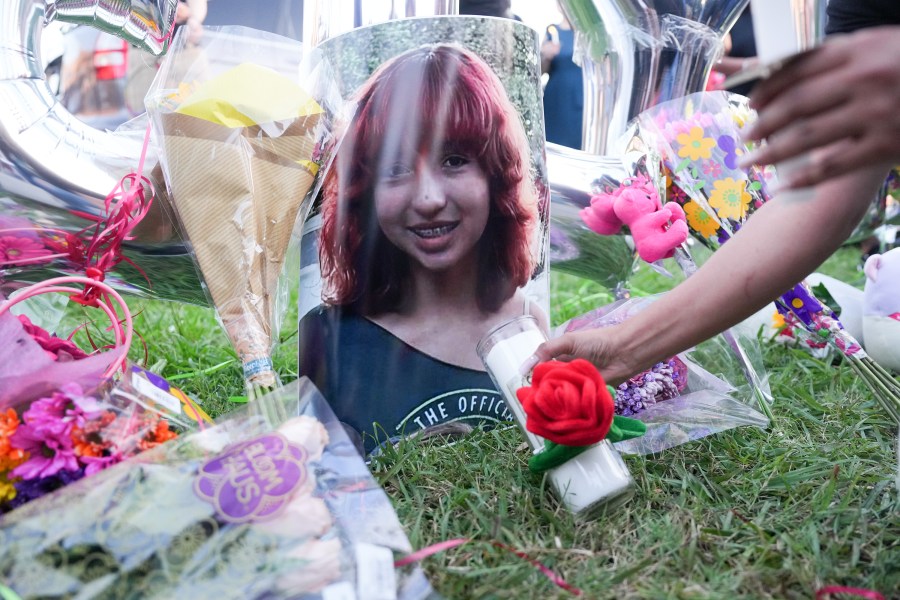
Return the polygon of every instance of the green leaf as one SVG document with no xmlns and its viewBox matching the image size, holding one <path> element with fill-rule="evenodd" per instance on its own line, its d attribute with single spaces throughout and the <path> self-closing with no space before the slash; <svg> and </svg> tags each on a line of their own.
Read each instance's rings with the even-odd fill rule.
<svg viewBox="0 0 900 600">
<path fill-rule="evenodd" d="M 643 436 L 647 429 L 646 424 L 639 420 L 620 416 L 615 416 L 611 427 L 606 437 L 612 443 Z"/>
</svg>

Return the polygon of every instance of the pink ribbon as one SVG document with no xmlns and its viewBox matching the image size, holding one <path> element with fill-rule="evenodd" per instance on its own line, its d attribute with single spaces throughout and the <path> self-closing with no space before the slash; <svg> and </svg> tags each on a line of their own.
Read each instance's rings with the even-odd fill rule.
<svg viewBox="0 0 900 600">
<path fill-rule="evenodd" d="M 72 213 L 96 223 L 74 233 L 46 228 L 36 228 L 29 230 L 44 233 L 44 241 L 53 253 L 22 260 L 0 262 L 0 266 L 37 264 L 51 261 L 58 258 L 64 258 L 84 271 L 89 279 L 99 282 L 103 281 L 107 272 L 123 261 L 131 265 L 150 283 L 143 270 L 122 254 L 122 243 L 132 239 L 133 230 L 149 211 L 154 195 L 153 183 L 143 174 L 150 138 L 151 129 L 148 123 L 137 170 L 124 176 L 105 199 L 104 206 L 106 214 L 103 218 L 76 211 Z M 72 298 L 77 302 L 95 307 L 99 297 L 97 286 L 87 285 L 82 293 Z M 1 232 L 29 231 L 25 227 L 0 231 Z"/>
<path fill-rule="evenodd" d="M 826 596 L 837 594 L 851 595 L 870 600 L 885 600 L 884 596 L 878 592 L 870 589 L 841 586 L 827 586 L 817 590 L 815 596 L 815 600 L 824 600 Z"/>
<path fill-rule="evenodd" d="M 530 563 L 554 584 L 576 596 L 581 596 L 583 592 L 579 589 L 569 584 L 546 566 L 521 551 L 496 541 L 488 541 L 491 545 L 512 553 Z M 418 561 L 446 550 L 461 546 L 470 542 L 479 541 L 468 538 L 456 538 L 427 546 L 404 557 L 395 561 L 394 565 L 399 568 Z"/>
</svg>

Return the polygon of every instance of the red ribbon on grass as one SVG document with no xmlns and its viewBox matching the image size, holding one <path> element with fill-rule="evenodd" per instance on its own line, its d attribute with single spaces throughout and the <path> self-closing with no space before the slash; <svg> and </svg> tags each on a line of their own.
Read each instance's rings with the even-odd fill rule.
<svg viewBox="0 0 900 600">
<path fill-rule="evenodd" d="M 823 600 L 828 596 L 835 594 L 842 594 L 851 595 L 871 600 L 885 600 L 884 596 L 878 592 L 870 589 L 841 586 L 827 586 L 817 590 L 815 596 L 815 600 Z"/>
<path fill-rule="evenodd" d="M 521 551 L 497 541 L 487 541 L 493 546 L 509 552 L 529 562 L 554 584 L 576 596 L 580 596 L 584 593 L 578 588 L 568 583 L 546 566 Z M 404 557 L 395 561 L 395 568 L 403 567 L 446 550 L 461 546 L 467 543 L 481 541 L 470 538 L 456 538 L 427 546 Z"/>
</svg>

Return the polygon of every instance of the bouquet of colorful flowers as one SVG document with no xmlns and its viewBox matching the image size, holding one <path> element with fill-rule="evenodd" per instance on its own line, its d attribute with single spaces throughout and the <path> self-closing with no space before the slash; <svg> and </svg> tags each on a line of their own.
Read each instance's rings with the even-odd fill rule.
<svg viewBox="0 0 900 600">
<path fill-rule="evenodd" d="M 175 396 L 172 389 L 160 384 L 160 378 L 134 365 L 119 373 L 130 342 L 130 317 L 125 331 L 116 330 L 116 346 L 104 352 L 86 353 L 69 338 L 60 338 L 35 325 L 25 315 L 15 316 L 8 310 L 15 304 L 43 291 L 79 291 L 74 288 L 66 288 L 61 280 L 89 283 L 96 295 L 111 294 L 121 302 L 121 298 L 104 284 L 80 278 L 60 278 L 25 288 L 11 301 L 0 300 L 0 427 L 0 512 L 7 512 L 83 477 L 92 475 L 132 455 L 174 438 L 177 431 L 188 431 L 208 417 L 184 395 Z M 108 304 L 98 301 L 107 311 L 114 324 L 118 325 L 116 312 Z M 119 306 L 128 315 L 123 301 Z"/>
<path fill-rule="evenodd" d="M 202 431 L 190 433 L 49 495 L 6 515 L 0 523 L 0 580 L 21 597 L 178 598 L 393 598 L 415 600 L 429 596 L 431 588 L 416 568 L 394 569 L 395 556 L 412 550 L 390 503 L 324 400 L 305 378 L 256 400 L 263 404 L 280 403 L 282 407 L 237 411 Z M 272 423 L 261 414 L 294 414 L 286 421 Z"/>
<path fill-rule="evenodd" d="M 187 236 L 209 297 L 243 365 L 250 399 L 280 385 L 270 357 L 287 301 L 286 286 L 278 286 L 297 224 L 305 219 L 336 146 L 332 122 L 344 105 L 327 63 L 297 41 L 240 27 L 206 30 L 198 46 L 188 48 L 184 36 L 176 40 L 145 100 L 162 153 L 161 162 L 172 206 Z"/>
<path fill-rule="evenodd" d="M 752 398 L 753 394 L 742 381 L 744 373 L 743 365 L 724 337 L 716 336 L 689 351 L 670 358 L 620 384 L 611 391 L 616 415 L 634 417 L 648 426 L 645 435 L 637 439 L 618 442 L 615 447 L 622 452 L 644 454 L 656 452 L 738 426 L 766 427 L 769 422 L 767 416 L 746 403 L 742 398 Z M 600 328 L 620 323 L 648 307 L 658 296 L 622 300 L 575 318 L 560 327 L 563 332 Z M 757 372 L 765 373 L 757 345 L 745 344 L 747 350 L 745 357 Z M 735 335 L 750 338 L 741 331 L 736 330 Z M 768 393 L 767 381 L 763 379 L 761 384 Z"/>
<path fill-rule="evenodd" d="M 754 167 L 745 172 L 737 167 L 738 156 L 753 148 L 742 141 L 741 130 L 756 117 L 744 97 L 724 92 L 702 92 L 657 105 L 639 116 L 639 131 L 646 144 L 658 150 L 666 171 L 671 177 L 671 199 L 682 202 L 688 225 L 695 237 L 712 249 L 718 248 L 734 235 L 753 212 L 771 198 L 769 184 L 774 176 L 773 170 Z M 821 338 L 843 355 L 851 366 L 867 384 L 887 412 L 900 423 L 900 383 L 864 353 L 858 343 L 844 329 L 835 315 L 816 299 L 808 285 L 801 282 L 780 297 L 776 304 L 782 314 L 793 313 L 810 333 Z"/>
</svg>

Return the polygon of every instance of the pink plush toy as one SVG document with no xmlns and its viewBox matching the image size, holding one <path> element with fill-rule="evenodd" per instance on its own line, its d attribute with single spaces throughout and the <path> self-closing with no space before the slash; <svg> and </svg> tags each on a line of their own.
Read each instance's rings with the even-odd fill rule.
<svg viewBox="0 0 900 600">
<path fill-rule="evenodd" d="M 656 189 L 646 176 L 638 176 L 625 181 L 613 193 L 603 193 L 592 197 L 591 206 L 580 211 L 581 218 L 590 229 L 601 235 L 614 235 L 624 226 L 628 226 L 639 256 L 645 261 L 650 263 L 673 256 L 676 248 L 686 241 L 689 233 L 683 210 L 677 203 L 670 202 L 663 206 Z"/>
<path fill-rule="evenodd" d="M 900 248 L 896 248 L 881 255 L 873 255 L 868 258 L 864 267 L 866 281 L 864 290 L 863 313 L 864 349 L 873 359 L 884 367 L 900 373 Z"/>
</svg>

